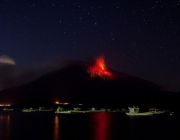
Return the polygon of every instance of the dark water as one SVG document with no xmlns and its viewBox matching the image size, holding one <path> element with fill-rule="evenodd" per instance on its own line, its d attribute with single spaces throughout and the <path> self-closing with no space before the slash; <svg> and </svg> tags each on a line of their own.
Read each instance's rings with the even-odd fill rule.
<svg viewBox="0 0 180 140">
<path fill-rule="evenodd" d="M 180 126 L 179 115 L 169 116 L 162 116 L 140 117 L 129 117 L 124 115 L 120 113 L 101 113 L 79 114 L 67 114 L 57 115 L 49 113 L 29 113 L 13 112 L 9 113 L 5 112 L 0 112 L 0 140 L 129 140 L 133 139 L 142 140 L 161 140 L 165 139 L 174 140 L 180 140 Z"/>
</svg>

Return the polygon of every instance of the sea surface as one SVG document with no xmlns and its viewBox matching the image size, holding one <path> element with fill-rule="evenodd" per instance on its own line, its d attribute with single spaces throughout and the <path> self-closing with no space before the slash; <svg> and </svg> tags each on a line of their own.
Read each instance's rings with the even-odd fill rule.
<svg viewBox="0 0 180 140">
<path fill-rule="evenodd" d="M 172 116 L 162 116 L 158 115 L 154 116 L 149 116 L 129 117 L 122 113 L 98 113 L 76 114 L 63 114 L 57 115 L 53 113 L 48 113 L 42 112 L 34 113 L 12 112 L 0 112 L 0 140 L 167 140 L 180 140 L 180 115 L 176 114 L 176 113 Z"/>
</svg>

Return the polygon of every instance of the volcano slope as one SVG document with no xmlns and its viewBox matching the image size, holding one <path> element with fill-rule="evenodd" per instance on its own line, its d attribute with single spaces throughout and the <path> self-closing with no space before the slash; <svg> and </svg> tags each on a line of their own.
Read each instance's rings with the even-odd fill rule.
<svg viewBox="0 0 180 140">
<path fill-rule="evenodd" d="M 169 105 L 166 103 L 172 100 L 176 101 L 171 106 L 175 105 L 177 98 L 175 93 L 164 91 L 161 90 L 158 85 L 142 79 L 123 73 L 112 70 L 109 70 L 114 77 L 93 76 L 89 73 L 89 69 L 91 66 L 91 64 L 82 62 L 76 62 L 61 69 L 43 76 L 30 83 L 26 84 L 22 86 L 10 88 L 0 92 L 0 103 L 21 104 L 32 104 L 30 103 L 39 104 L 54 103 L 55 101 L 77 103 L 81 103 L 94 105 L 111 106 L 124 106 L 126 107 L 130 105 L 149 106 L 154 106 L 165 107 Z"/>
</svg>

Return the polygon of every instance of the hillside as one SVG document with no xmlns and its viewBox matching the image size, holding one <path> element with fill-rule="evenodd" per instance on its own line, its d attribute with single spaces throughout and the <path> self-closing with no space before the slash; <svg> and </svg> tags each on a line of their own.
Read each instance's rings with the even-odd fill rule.
<svg viewBox="0 0 180 140">
<path fill-rule="evenodd" d="M 69 65 L 57 71 L 50 73 L 39 78 L 32 82 L 22 86 L 7 89 L 0 92 L 0 102 L 21 103 L 40 103 L 53 102 L 57 100 L 61 101 L 74 102 L 97 102 L 106 103 L 110 102 L 115 103 L 120 103 L 124 104 L 129 103 L 139 103 L 143 102 L 149 98 L 157 93 L 160 93 L 161 91 L 157 85 L 142 79 L 135 77 L 119 72 L 113 71 L 115 70 L 110 70 L 114 77 L 112 78 L 104 78 L 97 76 L 92 78 L 88 72 L 90 65 L 86 63 L 74 63 L 76 64 Z"/>
</svg>

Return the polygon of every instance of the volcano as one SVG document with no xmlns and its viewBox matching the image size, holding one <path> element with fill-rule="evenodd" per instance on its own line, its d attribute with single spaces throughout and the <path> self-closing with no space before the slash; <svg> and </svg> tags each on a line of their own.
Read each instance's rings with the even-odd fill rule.
<svg viewBox="0 0 180 140">
<path fill-rule="evenodd" d="M 113 76 L 113 78 L 107 78 L 105 79 L 99 76 L 92 77 L 89 72 L 89 68 L 93 65 L 88 63 L 82 62 L 75 62 L 59 70 L 48 74 L 41 77 L 30 83 L 17 87 L 7 89 L 0 92 L 0 103 L 20 104 L 41 103 L 54 103 L 55 101 L 75 103 L 79 103 L 100 104 L 105 105 L 109 104 L 122 105 L 135 105 L 143 104 L 143 105 L 147 104 L 149 105 L 158 104 L 160 99 L 165 96 L 164 91 L 161 91 L 159 86 L 155 84 L 137 77 L 131 76 L 127 74 L 119 72 L 109 69 L 109 71 Z M 164 99 L 160 102 L 164 104 L 168 101 Z"/>
</svg>

